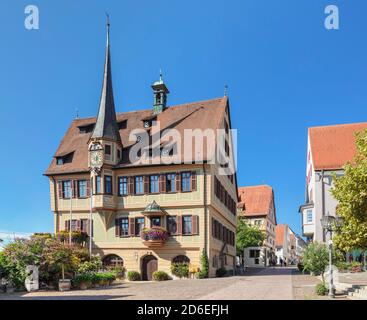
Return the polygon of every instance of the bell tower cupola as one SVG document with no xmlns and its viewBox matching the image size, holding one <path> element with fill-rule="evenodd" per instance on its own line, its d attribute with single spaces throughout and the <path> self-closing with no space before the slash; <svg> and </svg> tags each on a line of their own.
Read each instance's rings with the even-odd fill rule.
<svg viewBox="0 0 367 320">
<path fill-rule="evenodd" d="M 161 72 L 160 70 L 160 79 L 153 84 L 152 87 L 154 94 L 154 103 L 153 108 L 154 114 L 158 114 L 164 111 L 167 107 L 167 96 L 169 93 L 169 91 L 163 80 L 162 70 Z"/>
</svg>

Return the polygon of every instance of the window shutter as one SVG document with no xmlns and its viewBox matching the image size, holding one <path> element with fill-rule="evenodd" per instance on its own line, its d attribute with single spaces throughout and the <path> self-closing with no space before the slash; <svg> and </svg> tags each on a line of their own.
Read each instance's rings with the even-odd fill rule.
<svg viewBox="0 0 367 320">
<path fill-rule="evenodd" d="M 69 231 L 69 227 L 70 223 L 69 225 L 69 220 L 66 220 L 65 223 L 65 231 Z"/>
<path fill-rule="evenodd" d="M 133 218 L 129 218 L 129 232 L 130 236 L 135 236 L 135 219 Z"/>
<path fill-rule="evenodd" d="M 121 233 L 120 232 L 120 219 L 115 219 L 115 237 L 120 237 Z"/>
<path fill-rule="evenodd" d="M 160 191 L 161 193 L 165 193 L 166 191 L 166 178 L 165 174 L 161 174 L 159 178 Z"/>
<path fill-rule="evenodd" d="M 90 234 L 89 229 L 90 229 L 89 225 L 90 227 L 90 220 L 88 219 L 87 219 L 83 220 L 83 222 L 82 231 L 86 233 L 89 237 Z"/>
<path fill-rule="evenodd" d="M 128 176 L 128 194 L 130 195 L 134 194 L 134 177 L 130 176 L 129 178 Z"/>
<path fill-rule="evenodd" d="M 212 220 L 212 237 L 215 237 L 215 221 L 213 217 Z"/>
<path fill-rule="evenodd" d="M 197 191 L 197 178 L 196 173 L 195 171 L 191 173 L 191 191 Z"/>
<path fill-rule="evenodd" d="M 182 235 L 182 216 L 177 216 L 176 220 L 177 222 L 177 235 Z"/>
<path fill-rule="evenodd" d="M 198 235 L 199 233 L 198 217 L 199 216 L 196 215 L 192 216 L 192 234 L 194 235 Z"/>
<path fill-rule="evenodd" d="M 144 177 L 144 193 L 147 194 L 149 193 L 149 176 L 147 175 L 145 176 Z"/>
<path fill-rule="evenodd" d="M 81 231 L 81 222 L 82 221 L 78 220 L 76 222 L 76 227 L 77 231 Z"/>
<path fill-rule="evenodd" d="M 179 173 L 176 173 L 175 177 L 176 187 L 176 192 L 181 192 L 181 173 L 177 172 Z"/>
<path fill-rule="evenodd" d="M 87 178 L 86 185 L 86 190 L 87 188 L 86 193 L 87 197 L 90 197 L 91 195 L 91 181 L 88 179 Z"/>
<path fill-rule="evenodd" d="M 58 181 L 58 195 L 59 199 L 62 199 L 63 198 L 62 181 Z"/>
<path fill-rule="evenodd" d="M 74 180 L 71 181 L 72 192 L 72 196 L 73 198 L 77 198 L 78 193 L 77 190 L 78 185 L 78 181 Z"/>
</svg>

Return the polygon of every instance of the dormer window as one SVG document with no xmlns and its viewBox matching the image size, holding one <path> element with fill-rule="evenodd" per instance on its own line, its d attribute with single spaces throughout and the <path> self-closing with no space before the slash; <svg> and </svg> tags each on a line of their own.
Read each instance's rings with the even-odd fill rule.
<svg viewBox="0 0 367 320">
<path fill-rule="evenodd" d="M 67 163 L 71 163 L 73 159 L 73 156 L 74 152 L 70 152 L 72 153 L 64 154 L 66 155 L 56 156 L 56 164 L 59 165 L 63 165 Z"/>
<path fill-rule="evenodd" d="M 119 121 L 118 124 L 118 128 L 121 129 L 126 129 L 127 127 L 127 120 L 121 120 L 123 121 Z"/>
<path fill-rule="evenodd" d="M 93 124 L 90 124 L 78 126 L 79 130 L 80 133 L 83 134 L 92 132 L 95 126 L 94 122 Z"/>
</svg>

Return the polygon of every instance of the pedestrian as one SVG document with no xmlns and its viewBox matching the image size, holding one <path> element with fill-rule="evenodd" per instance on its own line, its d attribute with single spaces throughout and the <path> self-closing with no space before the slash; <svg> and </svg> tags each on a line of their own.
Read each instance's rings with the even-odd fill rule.
<svg viewBox="0 0 367 320">
<path fill-rule="evenodd" d="M 352 263 L 353 261 L 353 256 L 351 253 L 349 256 L 349 262 Z"/>
<path fill-rule="evenodd" d="M 282 268 L 283 264 L 283 260 L 284 259 L 280 258 L 280 265 Z"/>
</svg>

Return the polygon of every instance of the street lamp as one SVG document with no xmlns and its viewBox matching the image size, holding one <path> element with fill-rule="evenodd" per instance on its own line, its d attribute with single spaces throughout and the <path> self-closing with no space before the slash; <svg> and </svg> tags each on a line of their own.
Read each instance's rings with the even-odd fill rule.
<svg viewBox="0 0 367 320">
<path fill-rule="evenodd" d="M 330 239 L 328 243 L 329 244 L 328 249 L 329 247 L 329 297 L 334 298 L 334 293 L 333 288 L 334 286 L 333 281 L 332 258 L 332 252 L 333 246 L 332 237 L 333 231 L 342 226 L 343 222 L 342 218 L 333 216 L 328 214 L 322 217 L 321 222 L 322 226 L 325 231 L 330 233 Z"/>
</svg>

